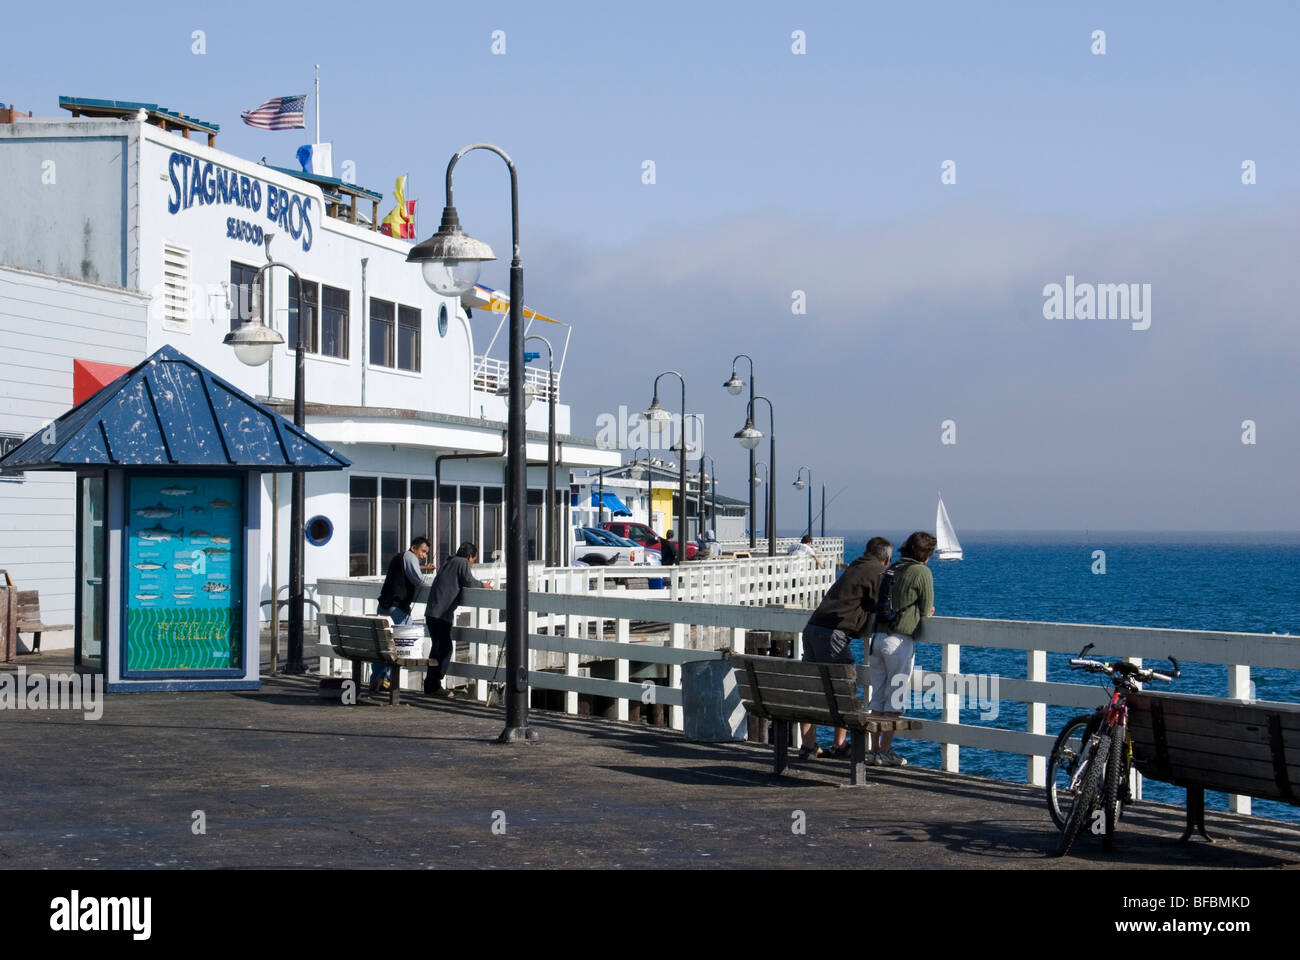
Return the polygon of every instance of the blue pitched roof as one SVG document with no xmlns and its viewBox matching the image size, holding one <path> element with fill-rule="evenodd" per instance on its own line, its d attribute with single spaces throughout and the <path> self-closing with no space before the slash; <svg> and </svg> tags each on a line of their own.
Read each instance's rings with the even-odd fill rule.
<svg viewBox="0 0 1300 960">
<path fill-rule="evenodd" d="M 242 469 L 275 472 L 332 470 L 348 467 L 351 462 L 169 345 L 164 346 L 153 355 L 19 445 L 0 461 L 5 469 L 75 469 L 89 466 L 118 467 Z"/>
<path fill-rule="evenodd" d="M 119 115 L 133 115 L 140 109 L 144 109 L 148 112 L 198 130 L 215 134 L 220 130 L 219 124 L 195 118 L 154 103 L 59 96 L 60 107 L 72 111 L 83 111 Z"/>
</svg>

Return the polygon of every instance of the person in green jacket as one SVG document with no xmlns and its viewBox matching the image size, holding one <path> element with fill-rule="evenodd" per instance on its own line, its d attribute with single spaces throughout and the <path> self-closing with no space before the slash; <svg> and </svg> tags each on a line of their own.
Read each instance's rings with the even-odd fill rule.
<svg viewBox="0 0 1300 960">
<path fill-rule="evenodd" d="M 935 536 L 922 530 L 911 534 L 900 549 L 900 559 L 895 566 L 892 606 L 900 615 L 892 630 L 873 633 L 868 668 L 871 690 L 870 711 L 888 716 L 902 716 L 907 700 L 914 663 L 914 641 L 922 630 L 923 618 L 934 615 L 934 593 L 932 576 L 927 565 L 937 543 Z M 892 750 L 893 731 L 876 734 L 876 750 L 868 756 L 868 763 L 887 766 L 905 766 L 907 761 Z"/>
</svg>

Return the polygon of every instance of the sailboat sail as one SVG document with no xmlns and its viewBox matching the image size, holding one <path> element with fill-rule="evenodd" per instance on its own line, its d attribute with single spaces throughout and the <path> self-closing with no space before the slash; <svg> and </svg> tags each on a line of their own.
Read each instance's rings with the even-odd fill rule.
<svg viewBox="0 0 1300 960">
<path fill-rule="evenodd" d="M 962 559 L 962 549 L 941 497 L 938 503 L 936 520 L 937 554 L 940 559 Z"/>
</svg>

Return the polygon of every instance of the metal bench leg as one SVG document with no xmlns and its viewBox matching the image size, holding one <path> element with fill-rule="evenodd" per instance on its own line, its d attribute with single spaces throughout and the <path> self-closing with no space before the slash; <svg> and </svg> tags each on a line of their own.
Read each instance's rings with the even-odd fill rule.
<svg viewBox="0 0 1300 960">
<path fill-rule="evenodd" d="M 1187 787 L 1186 792 L 1186 827 L 1178 842 L 1188 842 L 1194 829 L 1208 842 L 1213 843 L 1216 838 L 1212 837 L 1206 832 L 1205 819 L 1204 787 Z"/>
<path fill-rule="evenodd" d="M 357 702 L 360 702 L 360 698 L 362 687 L 362 673 L 363 667 L 361 661 L 353 659 L 351 662 L 352 680 L 354 685 L 354 693 L 357 698 Z"/>
<path fill-rule="evenodd" d="M 788 766 L 788 756 L 790 732 L 790 723 L 786 721 L 774 720 L 772 724 L 772 731 L 775 748 L 775 756 L 774 775 L 782 775 Z"/>
<path fill-rule="evenodd" d="M 36 631 L 34 635 L 32 651 L 33 654 L 40 654 L 41 631 Z"/>
<path fill-rule="evenodd" d="M 390 664 L 390 706 L 396 706 L 400 705 L 400 681 L 401 667 L 397 664 Z"/>
<path fill-rule="evenodd" d="M 850 786 L 861 786 L 866 784 L 866 765 L 865 761 L 866 753 L 866 733 L 856 730 L 851 732 L 852 744 L 850 763 Z"/>
</svg>

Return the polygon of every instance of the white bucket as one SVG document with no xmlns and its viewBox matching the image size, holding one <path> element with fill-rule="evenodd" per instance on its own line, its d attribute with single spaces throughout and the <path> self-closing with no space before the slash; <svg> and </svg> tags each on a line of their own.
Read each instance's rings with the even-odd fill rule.
<svg viewBox="0 0 1300 960">
<path fill-rule="evenodd" d="M 397 659 L 427 659 L 431 648 L 431 640 L 425 633 L 424 625 L 415 625 L 402 625 L 393 627 L 393 633 L 396 651 Z"/>
</svg>

